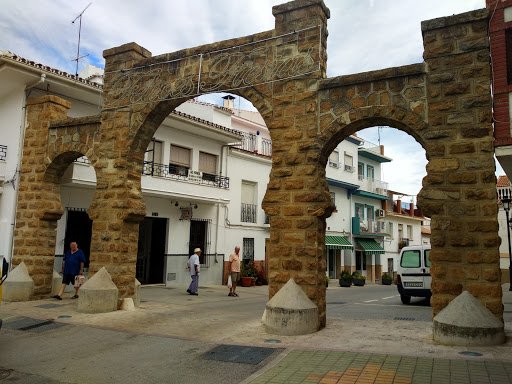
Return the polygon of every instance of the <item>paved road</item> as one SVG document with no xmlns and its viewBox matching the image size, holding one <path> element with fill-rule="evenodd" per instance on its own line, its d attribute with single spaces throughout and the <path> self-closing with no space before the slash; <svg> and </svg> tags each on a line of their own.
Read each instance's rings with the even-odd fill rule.
<svg viewBox="0 0 512 384">
<path fill-rule="evenodd" d="M 240 298 L 228 298 L 226 288 L 218 286 L 201 288 L 199 297 L 188 296 L 183 289 L 166 289 L 162 287 L 143 287 L 141 307 L 133 311 L 119 311 L 103 314 L 83 314 L 76 312 L 77 302 L 66 296 L 63 301 L 48 300 L 0 305 L 0 316 L 4 321 L 0 336 L 0 382 L 37 383 L 205 383 L 248 382 L 289 383 L 286 378 L 273 382 L 274 373 L 280 377 L 299 361 L 289 357 L 302 356 L 311 363 L 319 359 L 323 375 L 330 371 L 342 372 L 340 366 L 331 365 L 334 356 L 340 357 L 355 370 L 360 359 L 371 362 L 375 353 L 385 356 L 405 355 L 413 358 L 417 367 L 427 366 L 432 358 L 460 360 L 463 347 L 450 347 L 437 345 L 431 341 L 431 321 L 393 320 L 401 310 L 409 316 L 417 311 L 423 315 L 430 313 L 430 307 L 420 305 L 404 306 L 400 304 L 393 287 L 373 286 L 343 288 L 332 285 L 327 290 L 328 320 L 326 328 L 316 334 L 297 336 L 277 336 L 266 333 L 260 322 L 267 298 L 267 287 L 239 288 Z M 501 346 L 472 348 L 480 354 L 481 361 L 509 361 L 505 365 L 512 364 L 512 323 L 505 324 L 510 342 Z M 398 362 L 392 369 L 397 371 L 410 366 L 410 359 L 389 358 Z M 309 378 L 307 370 L 315 371 L 315 365 L 308 364 L 302 373 Z M 291 351 L 316 351 L 313 358 L 306 352 L 293 355 Z M 505 299 L 512 306 L 512 294 Z"/>
<path fill-rule="evenodd" d="M 410 305 L 406 305 L 402 304 L 396 286 L 371 285 L 369 284 L 362 287 L 355 287 L 345 288 L 333 286 L 329 287 L 327 291 L 327 316 L 331 318 L 344 319 L 369 319 L 421 321 L 432 321 L 432 310 L 427 300 L 420 298 L 413 298 Z"/>
</svg>

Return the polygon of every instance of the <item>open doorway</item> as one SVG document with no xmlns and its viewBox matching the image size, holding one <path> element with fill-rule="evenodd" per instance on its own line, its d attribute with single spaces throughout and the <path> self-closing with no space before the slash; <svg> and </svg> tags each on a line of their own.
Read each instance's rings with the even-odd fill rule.
<svg viewBox="0 0 512 384">
<path fill-rule="evenodd" d="M 86 260 L 84 268 L 89 268 L 90 256 L 90 250 L 92 231 L 92 223 L 85 209 L 72 208 L 68 208 L 64 244 L 64 254 L 70 251 L 70 242 L 75 241 L 83 252 Z"/>
<path fill-rule="evenodd" d="M 165 249 L 165 244 L 167 229 L 167 218 L 146 217 L 140 224 L 139 229 L 139 235 L 137 261 L 136 268 L 136 278 L 142 284 L 160 284 L 164 283 Z"/>
</svg>

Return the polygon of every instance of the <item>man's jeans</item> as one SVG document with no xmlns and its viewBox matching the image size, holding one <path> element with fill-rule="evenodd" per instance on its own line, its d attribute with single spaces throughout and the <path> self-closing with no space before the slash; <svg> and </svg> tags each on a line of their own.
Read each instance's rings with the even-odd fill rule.
<svg viewBox="0 0 512 384">
<path fill-rule="evenodd" d="M 192 293 L 198 293 L 198 289 L 199 275 L 191 275 L 192 280 L 189 286 L 188 290 Z"/>
</svg>

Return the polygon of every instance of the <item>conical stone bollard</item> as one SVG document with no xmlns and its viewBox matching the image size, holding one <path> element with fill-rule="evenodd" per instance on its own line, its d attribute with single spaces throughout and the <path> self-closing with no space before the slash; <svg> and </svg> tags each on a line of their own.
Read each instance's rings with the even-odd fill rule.
<svg viewBox="0 0 512 384">
<path fill-rule="evenodd" d="M 433 320 L 433 337 L 434 341 L 447 345 L 474 346 L 486 346 L 503 344 L 505 341 L 504 324 L 478 300 L 467 291 L 464 291 L 447 305 L 444 309 L 435 316 Z"/>
<path fill-rule="evenodd" d="M 79 291 L 78 306 L 78 312 L 87 313 L 97 313 L 112 312 L 117 310 L 119 292 L 116 286 L 113 282 L 110 275 L 104 266 L 81 286 Z"/>
<path fill-rule="evenodd" d="M 318 309 L 315 303 L 311 301 L 298 284 L 291 278 L 272 298 L 267 304 L 262 319 L 262 321 L 267 332 L 280 335 L 302 335 L 316 332 L 319 328 L 319 322 Z"/>
<path fill-rule="evenodd" d="M 29 273 L 25 263 L 23 261 L 10 272 L 3 284 L 3 295 L 2 300 L 6 302 L 12 302 L 29 301 L 34 292 L 34 282 Z"/>
</svg>

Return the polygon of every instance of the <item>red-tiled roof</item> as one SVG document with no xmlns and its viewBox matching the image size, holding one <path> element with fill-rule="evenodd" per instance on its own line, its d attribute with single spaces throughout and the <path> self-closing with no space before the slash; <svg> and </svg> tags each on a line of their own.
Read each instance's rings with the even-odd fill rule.
<svg viewBox="0 0 512 384">
<path fill-rule="evenodd" d="M 498 176 L 497 183 L 497 187 L 508 187 L 510 186 L 510 182 L 509 178 L 505 175 L 501 175 L 503 176 Z"/>
<path fill-rule="evenodd" d="M 102 85 L 82 78 L 78 76 L 74 75 L 68 73 L 37 62 L 26 59 L 8 51 L 0 51 L 0 58 L 7 60 L 16 62 L 21 63 L 34 68 L 66 78 L 91 86 L 102 89 Z"/>
</svg>

